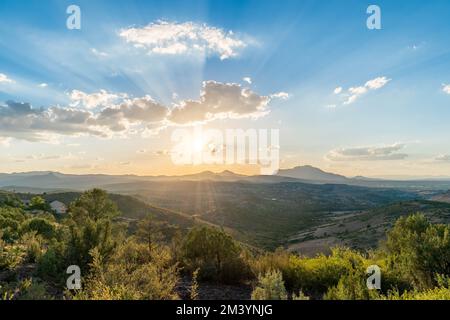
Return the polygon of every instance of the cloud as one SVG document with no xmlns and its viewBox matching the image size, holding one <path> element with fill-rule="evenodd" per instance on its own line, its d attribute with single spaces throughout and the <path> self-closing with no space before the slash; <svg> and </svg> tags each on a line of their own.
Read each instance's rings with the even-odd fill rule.
<svg viewBox="0 0 450 320">
<path fill-rule="evenodd" d="M 385 86 L 392 79 L 389 79 L 383 76 L 384 77 L 378 77 L 374 79 L 367 81 L 364 86 L 353 87 L 349 88 L 346 94 L 346 101 L 342 104 L 346 105 L 354 103 L 356 100 L 370 91 L 375 90 L 377 90 Z M 336 94 L 336 90 L 339 88 L 335 88 L 335 92 Z M 342 90 L 338 91 L 341 92 Z"/>
<path fill-rule="evenodd" d="M 69 94 L 72 101 L 68 106 L 53 106 L 46 108 L 35 108 L 29 103 L 10 101 L 0 105 L 0 139 L 7 138 L 13 138 L 31 141 L 43 141 L 56 140 L 58 136 L 65 135 L 77 136 L 90 135 L 107 138 L 116 135 L 124 136 L 132 134 L 139 134 L 143 137 L 151 136 L 170 126 L 191 125 L 198 123 L 204 123 L 218 119 L 259 118 L 269 113 L 269 103 L 273 96 L 285 96 L 278 94 L 267 96 L 262 96 L 238 84 L 207 81 L 203 83 L 199 100 L 183 100 L 170 106 L 159 103 L 148 96 L 136 98 L 130 98 L 125 94 L 112 93 L 102 90 L 96 93 L 88 94 L 78 90 L 74 90 Z"/>
<path fill-rule="evenodd" d="M 7 147 L 9 147 L 10 146 L 11 138 L 6 138 L 0 137 L 0 146 Z"/>
<path fill-rule="evenodd" d="M 154 101 L 151 97 L 145 95 L 145 97 L 133 99 L 128 99 L 119 105 L 105 108 L 100 112 L 96 119 L 96 123 L 100 125 L 109 127 L 113 131 L 123 131 L 127 129 L 129 123 L 145 123 L 149 124 L 161 122 L 167 117 L 169 110 L 168 108 Z"/>
<path fill-rule="evenodd" d="M 342 92 L 343 88 L 342 87 L 338 87 L 334 89 L 333 93 L 336 94 L 340 94 Z"/>
<path fill-rule="evenodd" d="M 399 143 L 395 143 L 395 144 L 383 146 L 359 147 L 345 148 L 341 148 L 332 150 L 324 157 L 328 160 L 333 161 L 368 161 L 391 160 L 400 160 L 404 159 L 408 157 L 408 155 L 404 153 L 398 153 L 407 145 Z"/>
<path fill-rule="evenodd" d="M 285 100 L 289 99 L 290 97 L 289 93 L 283 92 L 280 92 L 270 95 L 271 98 L 275 98 Z"/>
<path fill-rule="evenodd" d="M 0 83 L 15 83 L 15 81 L 11 80 L 13 79 L 8 78 L 8 76 L 2 73 L 0 73 Z"/>
<path fill-rule="evenodd" d="M 446 93 L 446 94 L 450 94 L 450 84 L 442 84 L 442 91 Z"/>
<path fill-rule="evenodd" d="M 97 107 L 106 106 L 111 104 L 120 99 L 126 98 L 128 96 L 122 93 L 120 94 L 110 93 L 105 90 L 101 90 L 97 92 L 90 94 L 77 90 L 73 90 L 69 95 L 72 102 L 71 106 L 76 107 L 84 107 L 88 109 L 92 109 Z"/>
<path fill-rule="evenodd" d="M 102 52 L 98 50 L 95 48 L 91 48 L 90 50 L 92 54 L 98 57 L 106 57 L 109 55 L 105 52 Z"/>
<path fill-rule="evenodd" d="M 244 77 L 242 80 L 248 83 L 248 84 L 252 84 L 252 79 L 249 77 Z"/>
<path fill-rule="evenodd" d="M 169 121 L 176 124 L 185 124 L 209 121 L 217 119 L 230 118 L 258 118 L 267 114 L 270 97 L 258 95 L 249 89 L 241 87 L 239 84 L 227 83 L 222 83 L 214 81 L 205 81 L 203 86 L 199 100 L 187 100 L 183 101 L 172 110 L 168 118 Z"/>
<path fill-rule="evenodd" d="M 90 112 L 77 109 L 57 107 L 51 107 L 47 109 L 40 108 L 40 109 L 33 108 L 29 103 L 7 101 L 5 105 L 0 105 L 0 137 L 7 137 L 33 141 L 50 140 L 52 135 L 57 134 L 71 135 L 80 134 L 91 134 L 104 137 L 104 133 L 100 130 L 95 129 L 90 125 L 96 121 Z"/>
<path fill-rule="evenodd" d="M 175 23 L 161 20 L 141 28 L 133 28 L 122 29 L 119 34 L 123 39 L 137 47 L 147 49 L 151 53 L 167 55 L 176 55 L 194 53 L 196 52 L 208 55 L 218 55 L 222 60 L 237 56 L 239 50 L 247 46 L 245 42 L 237 37 L 232 31 L 227 32 L 219 28 L 209 26 L 205 24 L 198 24 L 193 22 Z"/>
<path fill-rule="evenodd" d="M 44 88 L 48 87 L 48 84 L 46 83 L 40 83 L 38 86 L 42 88 Z"/>
<path fill-rule="evenodd" d="M 450 155 L 440 155 L 436 157 L 435 160 L 438 161 L 443 161 L 445 162 L 450 161 Z"/>
</svg>

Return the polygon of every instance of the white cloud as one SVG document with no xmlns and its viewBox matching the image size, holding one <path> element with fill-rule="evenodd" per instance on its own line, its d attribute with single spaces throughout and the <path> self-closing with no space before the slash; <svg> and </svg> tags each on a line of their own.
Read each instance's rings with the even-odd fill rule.
<svg viewBox="0 0 450 320">
<path fill-rule="evenodd" d="M 38 86 L 42 88 L 44 88 L 48 87 L 48 84 L 46 83 L 40 83 Z"/>
<path fill-rule="evenodd" d="M 248 88 L 244 88 L 238 84 L 222 83 L 214 81 L 205 81 L 203 86 L 199 100 L 187 100 L 183 101 L 172 110 L 168 118 L 171 122 L 179 124 L 187 124 L 195 122 L 202 122 L 226 118 L 257 118 L 265 115 L 269 112 L 267 108 L 271 97 L 257 95 Z"/>
<path fill-rule="evenodd" d="M 244 77 L 242 80 L 248 83 L 248 84 L 252 84 L 252 79 L 249 77 Z"/>
<path fill-rule="evenodd" d="M 145 96 L 145 97 L 133 99 L 126 99 L 119 105 L 104 108 L 96 117 L 96 123 L 99 125 L 106 126 L 113 131 L 118 132 L 126 130 L 129 128 L 129 124 L 138 123 L 152 124 L 161 122 L 165 120 L 168 114 L 169 110 L 168 108 L 156 102 L 150 96 Z"/>
<path fill-rule="evenodd" d="M 442 91 L 446 93 L 446 94 L 450 94 L 450 84 L 442 84 Z"/>
<path fill-rule="evenodd" d="M 98 50 L 95 48 L 91 48 L 90 50 L 92 54 L 93 54 L 98 57 L 106 57 L 109 55 L 105 52 L 102 52 Z"/>
<path fill-rule="evenodd" d="M 73 90 L 69 95 L 72 101 L 68 106 L 54 106 L 47 108 L 34 108 L 28 103 L 8 101 L 4 105 L 0 104 L 0 138 L 13 138 L 31 141 L 56 141 L 60 135 L 76 136 L 89 135 L 107 138 L 114 136 L 127 136 L 139 134 L 143 137 L 157 134 L 167 126 L 190 125 L 201 122 L 203 123 L 219 119 L 259 118 L 269 113 L 269 103 L 273 96 L 283 97 L 287 94 L 279 94 L 268 96 L 262 96 L 241 85 L 232 83 L 222 83 L 214 81 L 205 81 L 198 100 L 183 100 L 171 106 L 164 105 L 147 96 L 130 99 L 126 94 L 112 93 L 102 90 L 100 92 L 88 94 L 78 90 Z"/>
<path fill-rule="evenodd" d="M 448 154 L 444 155 L 440 155 L 435 158 L 436 161 L 443 161 L 447 162 L 450 161 L 450 155 L 446 155 Z"/>
<path fill-rule="evenodd" d="M 398 152 L 407 145 L 399 143 L 396 143 L 391 145 L 378 146 L 362 147 L 340 148 L 332 150 L 325 156 L 326 159 L 332 161 L 365 161 L 388 160 L 400 160 L 404 159 L 409 156 L 404 153 Z"/>
<path fill-rule="evenodd" d="M 11 138 L 6 138 L 0 137 L 0 146 L 7 147 L 11 146 L 10 145 Z"/>
<path fill-rule="evenodd" d="M 2 73 L 0 73 L 0 83 L 12 83 L 16 82 L 11 79 L 6 75 Z"/>
<path fill-rule="evenodd" d="M 392 79 L 389 79 L 383 76 L 384 77 L 378 77 L 374 79 L 367 81 L 364 86 L 353 87 L 349 88 L 347 93 L 346 94 L 347 97 L 345 103 L 344 101 L 344 105 L 352 104 L 354 102 L 359 98 L 367 93 L 372 90 L 377 90 L 385 86 Z"/>
<path fill-rule="evenodd" d="M 170 55 L 176 55 L 197 52 L 209 55 L 218 55 L 222 60 L 237 56 L 239 50 L 247 46 L 247 44 L 230 31 L 228 32 L 218 28 L 209 26 L 205 24 L 199 24 L 192 22 L 179 23 L 163 21 L 158 21 L 141 28 L 132 28 L 122 29 L 119 34 L 123 38 L 128 42 L 139 48 L 144 48 L 148 49 L 150 53 L 154 53 Z"/>
<path fill-rule="evenodd" d="M 74 102 L 70 106 L 84 107 L 88 109 L 92 109 L 101 106 L 105 106 L 109 105 L 114 102 L 127 97 L 127 95 L 122 93 L 120 94 L 110 93 L 105 90 L 101 90 L 97 92 L 90 94 L 77 90 L 73 90 L 69 95 L 70 99 Z"/>
<path fill-rule="evenodd" d="M 336 88 L 335 88 L 333 92 L 335 93 L 333 94 L 340 94 L 342 92 L 343 88 L 342 87 L 338 87 Z"/>
<path fill-rule="evenodd" d="M 290 98 L 290 95 L 288 93 L 284 92 L 280 92 L 270 95 L 271 98 L 276 98 L 284 100 L 286 100 Z"/>
</svg>

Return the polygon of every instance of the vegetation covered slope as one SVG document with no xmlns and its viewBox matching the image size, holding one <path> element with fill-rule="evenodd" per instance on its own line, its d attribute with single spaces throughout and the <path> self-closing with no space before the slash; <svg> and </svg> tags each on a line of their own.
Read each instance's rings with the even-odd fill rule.
<svg viewBox="0 0 450 320">
<path fill-rule="evenodd" d="M 0 298 L 8 299 L 196 299 L 202 289 L 213 283 L 219 286 L 234 285 L 254 288 L 253 294 L 248 293 L 247 298 L 274 299 L 450 299 L 450 225 L 432 223 L 424 214 L 415 214 L 399 218 L 388 232 L 384 245 L 368 252 L 342 248 L 334 248 L 329 256 L 321 254 L 309 258 L 289 253 L 281 249 L 274 252 L 257 252 L 248 250 L 221 229 L 204 225 L 191 228 L 185 234 L 174 232 L 168 237 L 165 231 L 168 226 L 149 217 L 140 220 L 130 230 L 130 222 L 115 219 L 120 213 L 115 203 L 101 190 L 95 189 L 83 193 L 70 204 L 68 217 L 60 219 L 45 211 L 33 214 L 17 199 L 8 195 L 1 200 L 0 208 Z M 382 273 L 382 287 L 378 290 L 369 290 L 366 285 L 366 268 L 371 265 L 378 265 Z M 73 290 L 67 287 L 67 266 L 79 266 L 81 273 L 81 289 Z M 187 294 L 180 291 L 180 285 L 187 277 L 189 284 Z M 42 201 L 34 200 L 35 205 L 42 205 Z"/>
</svg>

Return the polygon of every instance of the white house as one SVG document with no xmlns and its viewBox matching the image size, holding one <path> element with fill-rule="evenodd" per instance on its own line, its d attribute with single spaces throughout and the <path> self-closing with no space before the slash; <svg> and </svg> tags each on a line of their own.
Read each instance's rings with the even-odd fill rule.
<svg viewBox="0 0 450 320">
<path fill-rule="evenodd" d="M 51 210 L 52 209 L 57 214 L 65 214 L 67 212 L 67 208 L 65 204 L 59 201 L 56 201 L 56 200 L 50 203 Z"/>
</svg>

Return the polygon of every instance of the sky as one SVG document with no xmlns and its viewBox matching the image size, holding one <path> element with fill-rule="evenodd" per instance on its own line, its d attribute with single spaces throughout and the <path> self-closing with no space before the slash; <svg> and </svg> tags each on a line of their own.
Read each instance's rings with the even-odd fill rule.
<svg viewBox="0 0 450 320">
<path fill-rule="evenodd" d="M 195 128 L 225 132 L 230 129 L 279 131 L 279 167 L 286 168 L 307 164 L 348 176 L 393 177 L 419 177 L 450 176 L 450 50 L 448 13 L 450 2 L 445 0 L 425 1 L 302 0 L 288 1 L 263 0 L 253 1 L 216 0 L 212 1 L 73 1 L 18 1 L 2 0 L 0 4 L 0 172 L 16 172 L 49 170 L 75 174 L 94 173 L 154 175 L 230 170 L 246 174 L 258 174 L 258 164 L 212 163 L 179 164 L 174 161 L 174 132 L 182 130 L 189 153 L 211 152 L 211 143 L 194 135 Z M 381 11 L 381 29 L 369 29 L 365 23 L 370 15 L 366 11 L 370 4 L 377 4 Z M 67 7 L 77 5 L 80 9 L 81 29 L 69 29 Z"/>
</svg>

